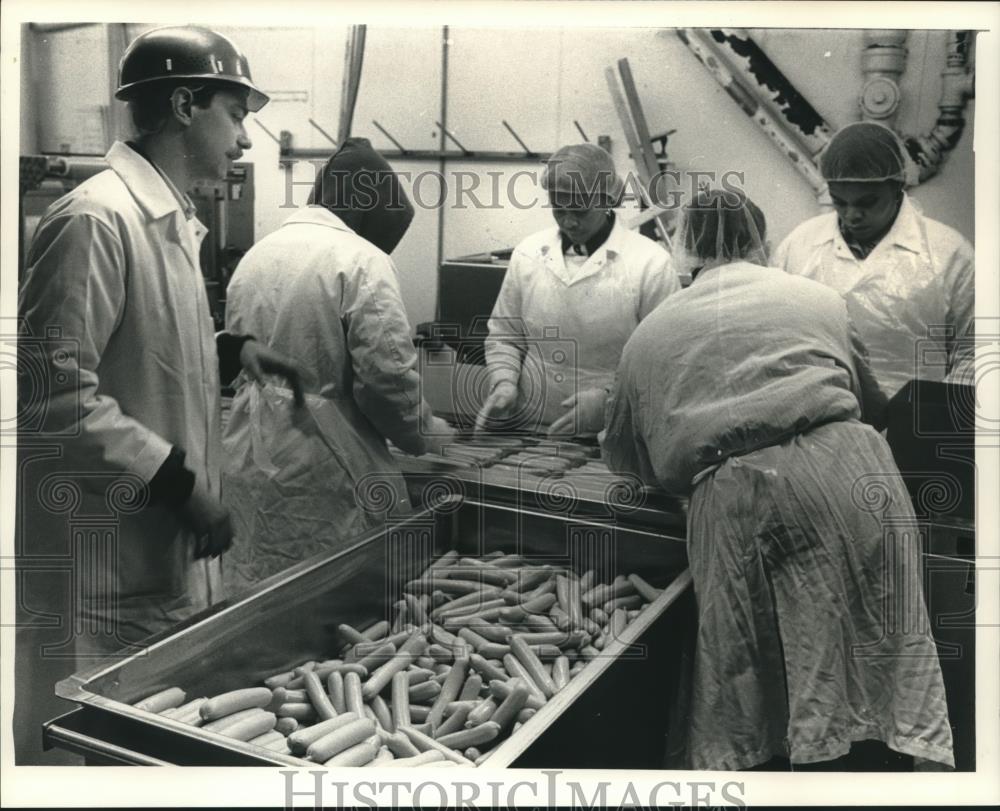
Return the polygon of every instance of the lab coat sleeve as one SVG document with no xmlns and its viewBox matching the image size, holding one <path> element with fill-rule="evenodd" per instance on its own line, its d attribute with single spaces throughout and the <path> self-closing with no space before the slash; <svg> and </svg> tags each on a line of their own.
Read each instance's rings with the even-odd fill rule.
<svg viewBox="0 0 1000 811">
<path fill-rule="evenodd" d="M 518 385 L 523 357 L 526 350 L 522 312 L 522 259 L 515 249 L 488 323 L 489 335 L 485 342 L 485 354 L 490 380 L 490 390 L 505 381 Z"/>
<path fill-rule="evenodd" d="M 954 329 L 954 339 L 950 342 L 948 362 L 948 379 L 971 385 L 975 382 L 974 370 L 975 360 L 975 275 L 974 252 L 970 244 L 964 240 L 952 258 L 949 310 L 950 323 Z"/>
<path fill-rule="evenodd" d="M 649 260 L 644 266 L 641 283 L 639 310 L 637 314 L 639 322 L 645 319 L 665 299 L 682 288 L 669 255 L 664 251 L 660 250 L 655 257 Z"/>
<path fill-rule="evenodd" d="M 880 431 L 885 428 L 887 421 L 888 398 L 879 385 L 870 365 L 867 349 L 852 322 L 848 319 L 848 338 L 855 374 L 852 381 L 854 392 L 860 404 L 862 413 L 862 421 Z"/>
<path fill-rule="evenodd" d="M 103 474 L 126 470 L 149 483 L 170 454 L 171 443 L 142 424 L 140 416 L 124 415 L 116 399 L 98 391 L 100 358 L 119 323 L 126 301 L 126 261 L 120 239 L 106 224 L 87 214 L 72 214 L 43 221 L 33 241 L 20 294 L 19 310 L 29 337 L 20 342 L 22 368 L 31 371 L 29 379 L 43 381 L 48 390 L 28 385 L 20 387 L 22 398 L 21 408 L 44 409 L 39 425 L 42 435 L 61 442 L 67 467 Z"/>
<path fill-rule="evenodd" d="M 410 334 L 410 328 L 393 264 L 386 256 L 368 259 L 345 287 L 344 314 L 347 342 L 354 376 L 353 395 L 358 406 L 381 434 L 407 453 L 422 454 L 427 450 L 422 429 L 431 416 L 430 410 L 422 400 L 416 353 Z"/>
</svg>

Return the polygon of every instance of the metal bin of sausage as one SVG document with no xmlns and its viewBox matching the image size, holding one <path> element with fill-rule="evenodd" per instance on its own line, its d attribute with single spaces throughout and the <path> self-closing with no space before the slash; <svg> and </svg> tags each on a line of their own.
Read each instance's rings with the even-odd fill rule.
<svg viewBox="0 0 1000 811">
<path fill-rule="evenodd" d="M 247 595 L 218 606 L 127 657 L 107 660 L 56 685 L 57 694 L 79 708 L 46 725 L 46 743 L 83 753 L 91 763 L 205 765 L 448 765 L 541 768 L 660 768 L 666 751 L 681 650 L 693 625 L 693 598 L 683 538 L 593 519 L 578 519 L 447 495 L 408 518 L 392 522 L 341 553 L 308 560 L 264 582 Z"/>
</svg>

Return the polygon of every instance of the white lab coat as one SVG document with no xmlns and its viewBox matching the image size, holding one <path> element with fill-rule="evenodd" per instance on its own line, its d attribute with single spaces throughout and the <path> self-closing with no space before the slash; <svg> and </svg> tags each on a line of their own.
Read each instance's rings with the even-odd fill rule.
<svg viewBox="0 0 1000 811">
<path fill-rule="evenodd" d="M 770 264 L 820 282 L 840 292 L 847 302 L 849 314 L 869 352 L 872 368 L 887 397 L 892 397 L 909 379 L 968 381 L 973 360 L 974 296 L 974 258 L 972 246 L 955 230 L 922 215 L 907 195 L 891 229 L 864 261 L 854 257 L 840 233 L 835 212 L 820 215 L 799 225 L 779 246 Z"/>
<path fill-rule="evenodd" d="M 491 387 L 506 379 L 519 387 L 519 411 L 531 429 L 547 427 L 568 410 L 560 402 L 580 391 L 611 386 L 623 347 L 638 324 L 664 299 L 681 288 L 667 252 L 655 242 L 624 227 L 618 219 L 605 243 L 579 267 L 565 261 L 558 227 L 553 227 L 526 238 L 515 248 L 490 320 L 486 351 Z"/>
<path fill-rule="evenodd" d="M 279 229 L 257 243 L 240 262 L 227 290 L 227 326 L 231 331 L 253 335 L 302 364 L 314 378 L 306 388 L 307 409 L 294 409 L 289 391 L 242 381 L 236 394 L 223 442 L 227 457 L 224 496 L 233 513 L 235 541 L 226 558 L 226 582 L 231 589 L 244 588 L 315 554 L 340 550 L 362 533 L 411 510 L 399 470 L 387 449 L 386 438 L 410 454 L 425 452 L 424 430 L 432 416 L 421 395 L 416 355 L 392 260 L 323 207 L 309 206 L 291 215 Z"/>
<path fill-rule="evenodd" d="M 132 503 L 176 444 L 186 450 L 186 466 L 217 496 L 220 490 L 219 383 L 215 337 L 197 253 L 206 229 L 195 219 L 187 220 L 175 196 L 151 164 L 125 144 L 115 143 L 106 156 L 110 168 L 83 183 L 49 207 L 34 236 L 20 293 L 22 383 L 19 458 L 18 565 L 26 569 L 20 605 L 34 629 L 22 631 L 25 680 L 35 680 L 57 660 L 64 673 L 73 671 L 72 660 L 51 657 L 112 652 L 181 621 L 219 597 L 221 586 L 217 561 L 194 561 L 192 539 L 169 509 Z M 42 675 L 40 688 L 51 697 L 53 682 Z M 42 639 L 55 647 L 42 656 L 37 647 Z M 36 726 L 25 732 L 33 738 L 40 734 Z M 45 610 L 54 615 L 46 631 Z M 43 560 L 50 572 L 36 571 Z"/>
</svg>

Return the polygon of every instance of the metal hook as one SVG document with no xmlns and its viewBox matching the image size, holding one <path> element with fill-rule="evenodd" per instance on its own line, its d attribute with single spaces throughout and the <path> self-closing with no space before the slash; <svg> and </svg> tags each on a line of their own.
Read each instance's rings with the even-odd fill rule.
<svg viewBox="0 0 1000 811">
<path fill-rule="evenodd" d="M 281 140 L 270 131 L 258 118 L 254 117 L 255 122 L 266 134 L 280 146 L 282 146 Z"/>
<path fill-rule="evenodd" d="M 376 120 L 372 120 L 372 124 L 387 138 L 391 141 L 402 154 L 408 154 L 409 150 L 407 149 L 383 127 Z"/>
<path fill-rule="evenodd" d="M 308 122 L 336 147 L 338 146 L 337 141 L 330 135 L 315 121 L 311 118 L 308 118 Z"/>
<path fill-rule="evenodd" d="M 506 120 L 502 120 L 503 125 L 510 133 L 522 148 L 526 155 L 532 157 L 536 155 L 535 151 L 530 150 L 524 142 L 509 124 Z"/>
<path fill-rule="evenodd" d="M 466 149 L 451 132 L 444 127 L 440 122 L 435 122 L 436 126 L 438 126 L 445 135 L 447 137 L 456 144 L 463 153 L 467 156 L 474 154 L 470 150 Z"/>
</svg>

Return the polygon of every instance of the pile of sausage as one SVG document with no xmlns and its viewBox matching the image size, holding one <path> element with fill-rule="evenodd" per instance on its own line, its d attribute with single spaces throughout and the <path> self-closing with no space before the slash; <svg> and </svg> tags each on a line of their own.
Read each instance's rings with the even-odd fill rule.
<svg viewBox="0 0 1000 811">
<path fill-rule="evenodd" d="M 581 576 L 563 567 L 527 564 L 522 557 L 495 552 L 475 560 L 451 551 L 440 558 L 419 577 L 405 584 L 392 624 L 381 620 L 362 632 L 346 624 L 338 627 L 343 646 L 337 658 L 308 662 L 265 679 L 264 684 L 188 701 L 184 690 L 174 686 L 138 702 L 134 707 L 242 741 L 331 767 L 354 766 L 478 765 L 507 737 L 525 723 L 604 650 L 661 591 L 636 574 L 615 577 L 611 583 L 596 583 L 592 569 Z"/>
</svg>

